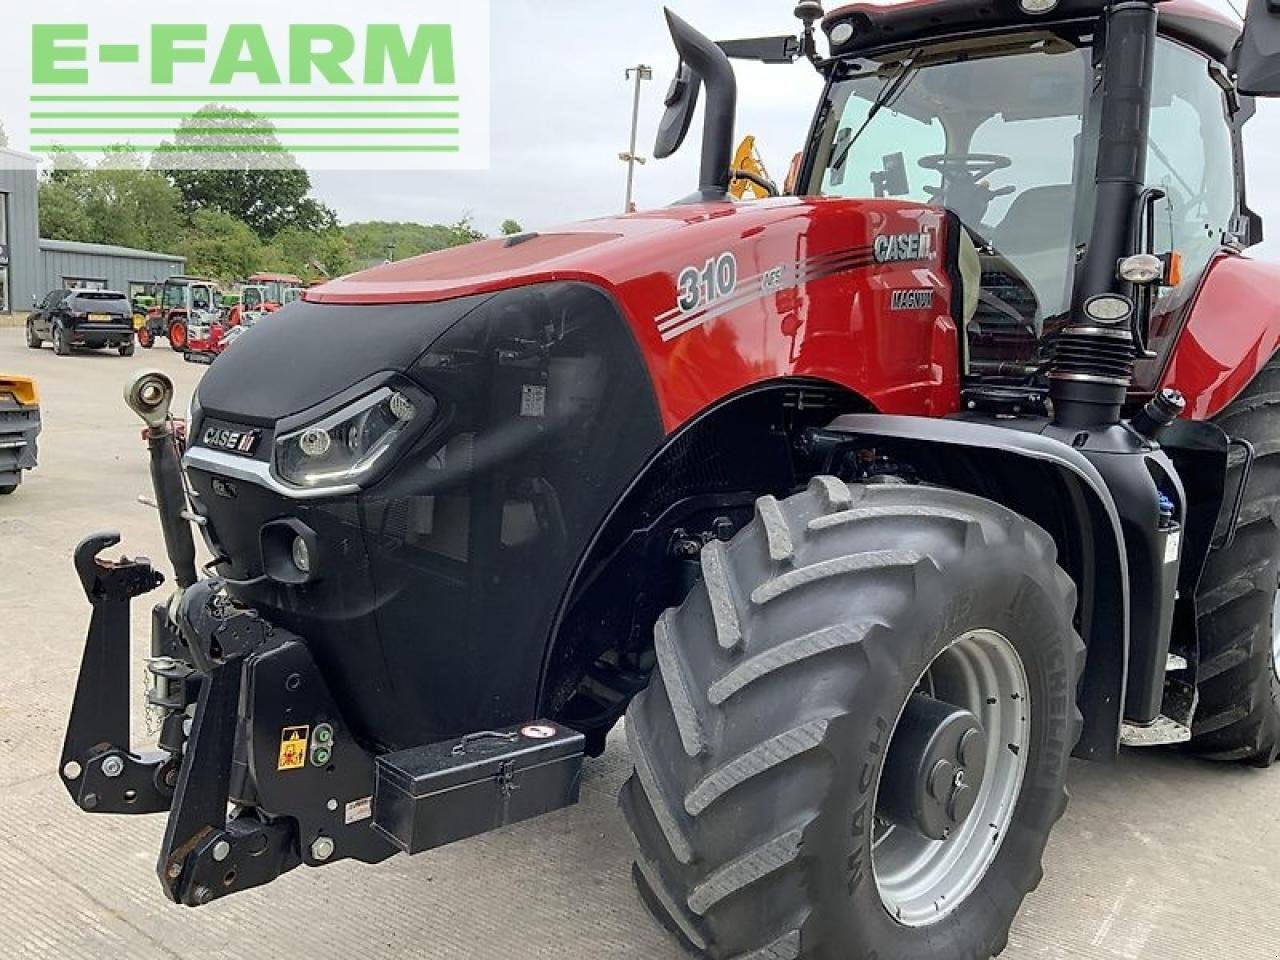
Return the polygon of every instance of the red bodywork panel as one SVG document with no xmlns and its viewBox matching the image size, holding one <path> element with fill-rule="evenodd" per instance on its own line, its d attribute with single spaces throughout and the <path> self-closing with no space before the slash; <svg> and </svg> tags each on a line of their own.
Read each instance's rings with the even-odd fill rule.
<svg viewBox="0 0 1280 960">
<path fill-rule="evenodd" d="M 430 302 L 542 282 L 581 281 L 607 289 L 625 311 L 649 368 L 667 430 L 672 431 L 728 395 L 760 382 L 789 377 L 815 378 L 845 386 L 885 413 L 942 416 L 959 410 L 960 345 L 952 311 L 952 287 L 945 265 L 947 215 L 939 209 L 895 201 L 781 198 L 742 204 L 705 203 L 595 221 L 540 235 L 487 241 L 379 267 L 308 291 L 307 301 L 334 304 Z M 706 284 L 713 279 L 728 254 L 735 264 L 734 284 Z M 698 287 L 682 309 L 680 281 L 691 269 L 699 274 Z"/>
<path fill-rule="evenodd" d="M 1188 298 L 1154 318 L 1152 348 L 1166 360 L 1139 370 L 1139 381 L 1179 389 L 1188 400 L 1187 417 L 1203 421 L 1217 416 L 1240 394 L 1280 349 L 1280 265 L 1236 255 L 1222 255 L 1213 262 L 1196 291 Z"/>
</svg>

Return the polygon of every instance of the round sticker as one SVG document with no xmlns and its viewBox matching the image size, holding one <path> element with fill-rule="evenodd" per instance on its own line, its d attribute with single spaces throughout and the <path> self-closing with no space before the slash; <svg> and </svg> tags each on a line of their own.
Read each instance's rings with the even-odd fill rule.
<svg viewBox="0 0 1280 960">
<path fill-rule="evenodd" d="M 553 738 L 557 733 L 556 728 L 548 725 L 530 725 L 521 729 L 521 735 L 527 738 L 532 739 L 541 740 Z"/>
</svg>

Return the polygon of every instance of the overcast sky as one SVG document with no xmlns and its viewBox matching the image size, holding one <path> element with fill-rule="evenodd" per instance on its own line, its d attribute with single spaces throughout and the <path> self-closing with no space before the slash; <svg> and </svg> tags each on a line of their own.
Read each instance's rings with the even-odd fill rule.
<svg viewBox="0 0 1280 960">
<path fill-rule="evenodd" d="M 470 211 L 481 228 L 494 233 L 503 219 L 513 217 L 530 230 L 621 211 L 625 192 L 625 166 L 616 156 L 628 146 L 632 91 L 624 77 L 625 68 L 642 62 L 655 67 L 655 78 L 643 88 L 639 152 L 650 154 L 666 88 L 676 62 L 658 0 L 605 3 L 569 0 L 492 0 L 493 127 L 491 169 L 483 172 L 362 173 L 314 173 L 316 192 L 348 222 L 371 219 L 449 222 Z M 741 89 L 738 132 L 756 134 L 772 176 L 783 179 L 791 156 L 803 142 L 820 87 L 818 75 L 807 63 L 791 66 L 737 65 Z M 716 39 L 792 32 L 794 0 L 740 0 L 733 4 L 703 0 L 670 0 L 674 9 Z M 1275 148 L 1280 145 L 1280 105 L 1264 104 L 1250 131 L 1250 203 L 1272 223 L 1271 253 L 1280 256 L 1280 182 L 1273 176 Z M 646 164 L 637 174 L 640 207 L 663 206 L 689 193 L 697 184 L 696 126 L 689 143 L 674 159 Z"/>
</svg>

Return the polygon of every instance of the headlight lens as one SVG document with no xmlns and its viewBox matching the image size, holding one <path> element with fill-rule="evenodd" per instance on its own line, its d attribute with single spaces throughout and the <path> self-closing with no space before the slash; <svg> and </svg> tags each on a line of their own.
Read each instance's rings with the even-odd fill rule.
<svg viewBox="0 0 1280 960">
<path fill-rule="evenodd" d="M 314 488 L 349 485 L 360 481 L 381 463 L 410 425 L 434 413 L 434 403 L 428 398 L 415 400 L 394 389 L 382 388 L 332 415 L 278 439 L 275 446 L 274 467 L 279 480 L 299 487 Z"/>
</svg>

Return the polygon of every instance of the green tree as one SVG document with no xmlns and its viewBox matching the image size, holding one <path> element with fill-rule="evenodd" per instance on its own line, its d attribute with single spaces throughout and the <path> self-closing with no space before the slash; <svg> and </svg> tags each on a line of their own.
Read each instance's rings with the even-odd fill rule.
<svg viewBox="0 0 1280 960">
<path fill-rule="evenodd" d="M 65 182 L 47 177 L 40 180 L 38 196 L 40 236 L 48 239 L 83 242 L 91 242 L 88 238 L 94 235 L 94 226 L 77 192 Z"/>
<path fill-rule="evenodd" d="M 341 231 L 336 229 L 323 231 L 305 230 L 290 226 L 278 234 L 265 252 L 266 264 L 268 268 L 294 274 L 308 280 L 329 278 L 350 272 L 354 266 L 347 240 Z"/>
<path fill-rule="evenodd" d="M 338 225 L 334 212 L 308 195 L 311 188 L 310 176 L 278 141 L 273 123 L 254 113 L 214 104 L 204 108 L 183 122 L 159 155 L 168 169 L 168 178 L 182 194 L 184 210 L 191 217 L 199 210 L 220 210 L 249 225 L 265 241 L 289 226 L 311 231 L 329 229 Z"/>
<path fill-rule="evenodd" d="M 262 269 L 267 254 L 262 243 L 250 227 L 224 211 L 209 209 L 196 211 L 178 246 L 178 252 L 187 259 L 188 272 L 226 282 L 240 280 Z"/>
<path fill-rule="evenodd" d="M 353 260 L 360 266 L 383 261 L 390 255 L 392 259 L 399 260 L 484 239 L 484 235 L 476 231 L 468 217 L 452 225 L 373 221 L 347 225 L 343 229 Z"/>
<path fill-rule="evenodd" d="M 462 245 L 486 239 L 487 235 L 475 228 L 472 215 L 469 212 L 448 228 L 455 241 L 449 245 L 454 246 Z"/>
<path fill-rule="evenodd" d="M 95 243 L 113 244 L 165 251 L 173 251 L 182 227 L 180 194 L 162 175 L 144 168 L 142 158 L 128 148 L 118 148 L 105 155 L 97 167 L 90 168 L 74 154 L 67 152 L 55 155 L 53 168 L 40 184 L 41 233 L 45 237 Z"/>
<path fill-rule="evenodd" d="M 502 224 L 500 228 L 502 235 L 507 236 L 512 236 L 521 234 L 525 232 L 523 227 L 516 219 L 507 219 Z"/>
</svg>

